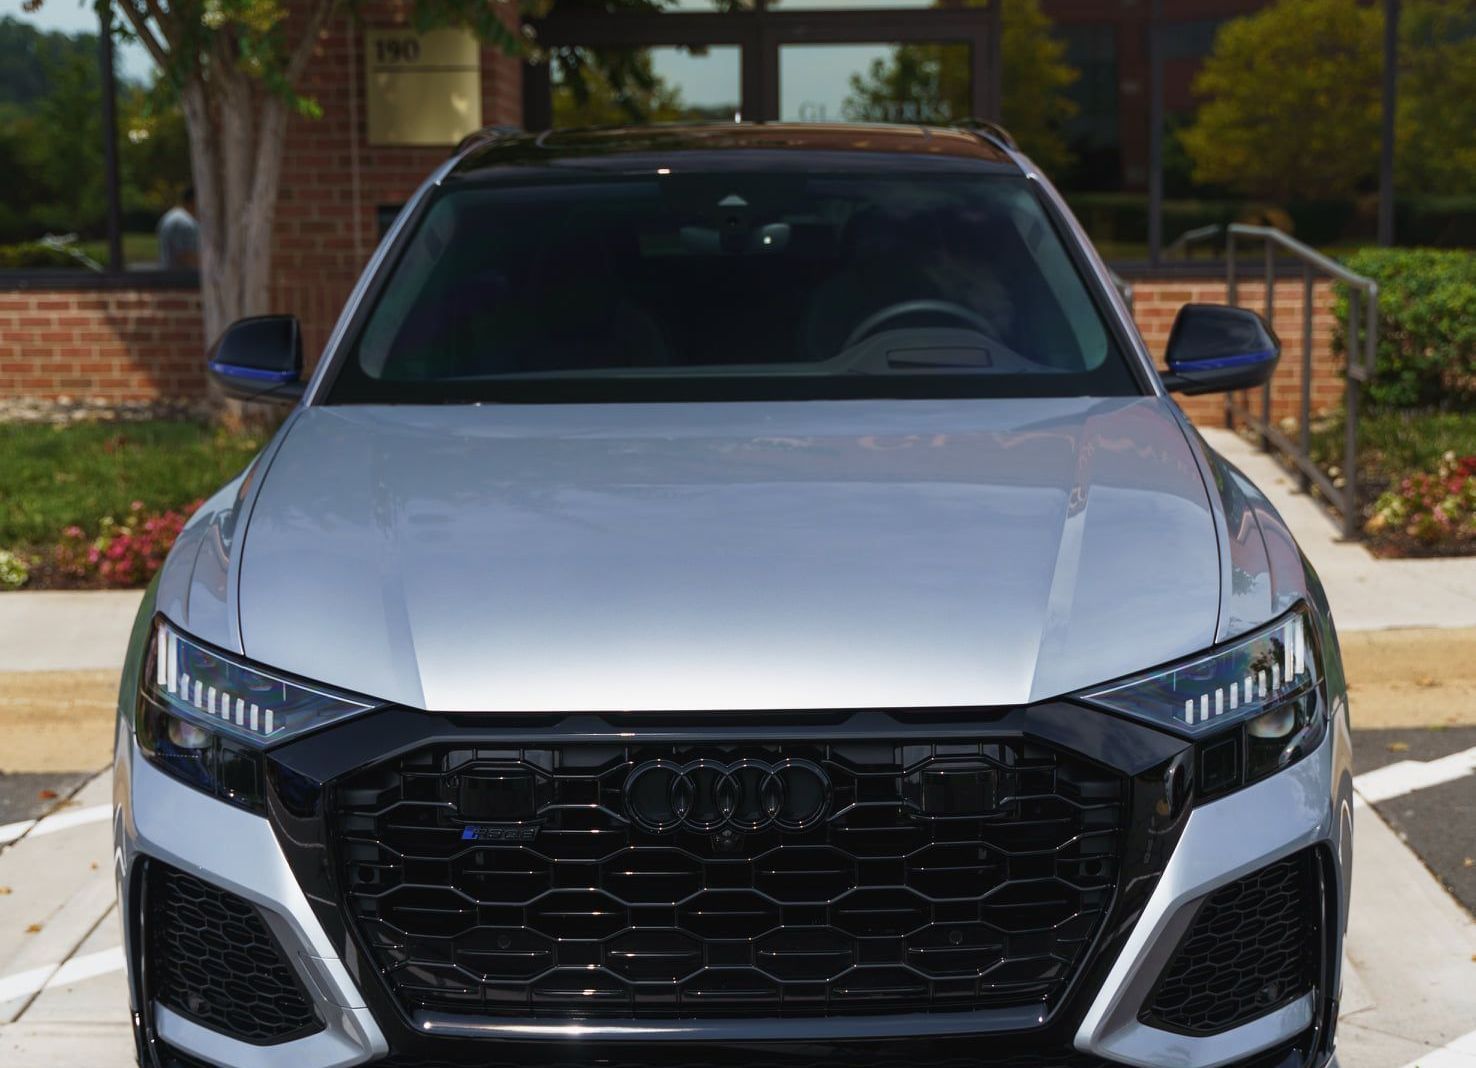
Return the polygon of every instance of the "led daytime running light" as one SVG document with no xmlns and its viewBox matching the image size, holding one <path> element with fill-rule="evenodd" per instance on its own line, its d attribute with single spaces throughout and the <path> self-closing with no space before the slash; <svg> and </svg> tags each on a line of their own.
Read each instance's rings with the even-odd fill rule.
<svg viewBox="0 0 1476 1068">
<path fill-rule="evenodd" d="M 370 706 L 269 675 L 194 643 L 161 620 L 155 634 L 153 691 L 171 711 L 260 745 L 366 709 Z"/>
<path fill-rule="evenodd" d="M 1186 726 L 1206 722 L 1227 712 L 1236 712 L 1242 705 L 1251 706 L 1256 703 L 1265 708 L 1277 702 L 1281 696 L 1295 692 L 1314 681 L 1307 670 L 1305 630 L 1303 617 L 1296 614 L 1281 627 L 1281 657 L 1270 661 L 1269 665 L 1257 664 L 1242 679 L 1201 692 L 1197 700 L 1193 695 L 1185 699 L 1183 716 Z"/>
<path fill-rule="evenodd" d="M 1081 700 L 1197 736 L 1231 723 L 1247 721 L 1288 704 L 1315 689 L 1321 678 L 1315 643 L 1305 609 L 1299 608 L 1268 627 L 1184 662 L 1151 672 L 1079 696 Z"/>
</svg>

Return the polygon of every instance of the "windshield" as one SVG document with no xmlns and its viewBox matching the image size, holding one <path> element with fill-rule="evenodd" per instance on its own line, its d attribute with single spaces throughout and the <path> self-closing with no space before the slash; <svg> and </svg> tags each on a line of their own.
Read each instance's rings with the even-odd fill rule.
<svg viewBox="0 0 1476 1068">
<path fill-rule="evenodd" d="M 1141 392 L 1058 233 L 1024 177 L 994 173 L 663 173 L 449 187 L 438 192 L 410 238 L 330 389 L 329 403 L 718 400 L 900 397 L 1129 395 Z"/>
</svg>

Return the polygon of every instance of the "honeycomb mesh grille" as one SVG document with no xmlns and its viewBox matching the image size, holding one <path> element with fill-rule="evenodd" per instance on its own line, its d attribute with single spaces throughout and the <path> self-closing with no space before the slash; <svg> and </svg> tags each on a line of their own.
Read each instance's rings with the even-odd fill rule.
<svg viewBox="0 0 1476 1068">
<path fill-rule="evenodd" d="M 161 863 L 151 862 L 149 874 L 148 920 L 151 993 L 160 1003 L 202 1025 L 248 1043 L 265 1044 L 285 1041 L 319 1030 L 321 1026 L 304 991 L 256 908 L 244 899 Z"/>
<path fill-rule="evenodd" d="M 1257 871 L 1218 890 L 1205 902 L 1174 956 L 1152 1000 L 1147 1015 L 1152 1022 L 1193 1034 L 1217 1033 L 1250 1020 L 1303 995 L 1315 987 L 1320 959 L 1320 900 L 1315 852 L 1307 850 Z"/>
<path fill-rule="evenodd" d="M 355 775 L 335 790 L 338 857 L 348 916 L 396 996 L 408 1010 L 465 1015 L 646 1017 L 799 1016 L 950 1010 L 1045 1004 L 1064 988 L 1101 921 L 1116 887 L 1124 786 L 1118 775 L 1052 749 L 1019 741 L 938 745 L 880 740 L 859 742 L 423 750 Z M 652 831 L 628 817 L 623 788 L 633 769 L 648 761 L 806 762 L 825 771 L 832 797 L 823 818 L 801 830 L 768 828 L 730 836 L 686 829 Z M 527 842 L 467 841 L 455 783 L 490 767 L 536 780 L 536 837 Z M 982 768 L 993 794 L 986 815 L 926 815 L 917 787 L 937 766 Z"/>
</svg>

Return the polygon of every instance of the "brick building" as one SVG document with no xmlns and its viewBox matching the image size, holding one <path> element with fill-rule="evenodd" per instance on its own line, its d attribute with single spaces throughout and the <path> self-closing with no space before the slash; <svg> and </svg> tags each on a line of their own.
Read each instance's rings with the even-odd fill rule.
<svg viewBox="0 0 1476 1068">
<path fill-rule="evenodd" d="M 323 33 L 304 91 L 322 104 L 323 119 L 294 118 L 288 131 L 273 247 L 273 310 L 298 315 L 309 360 L 314 360 L 389 218 L 466 130 L 490 123 L 539 128 L 584 119 L 564 84 L 559 63 L 529 65 L 463 38 L 426 38 L 409 30 L 402 6 L 382 1 L 335 20 Z M 994 113 L 999 95 L 996 9 L 908 0 L 856 0 L 851 9 L 812 0 L 776 0 L 743 10 L 718 12 L 715 0 L 681 0 L 666 14 L 553 16 L 538 26 L 539 41 L 553 49 L 632 49 L 681 95 L 678 117 L 845 118 L 847 87 L 900 42 L 962 57 L 970 75 L 951 99 L 886 101 L 879 118 L 932 119 Z M 0 278 L 0 395 L 65 395 L 133 399 L 197 394 L 204 387 L 199 302 L 192 278 L 133 272 L 111 276 Z M 1044 0 L 1083 77 L 1075 90 L 1083 110 L 1074 135 L 1108 152 L 1129 186 L 1139 180 L 1146 140 L 1144 95 L 1149 0 Z M 1189 82 L 1220 21 L 1259 5 L 1258 0 L 1164 0 L 1166 100 L 1170 110 L 1187 104 Z M 1150 347 L 1160 350 L 1176 307 L 1187 299 L 1223 299 L 1223 286 L 1206 278 L 1144 277 L 1135 280 L 1137 313 Z M 1314 372 L 1336 401 L 1327 289 L 1319 288 Z M 1300 289 L 1291 307 L 1276 306 L 1292 358 L 1300 345 Z M 1196 401 L 1193 410 L 1212 417 L 1218 403 Z M 1295 390 L 1295 374 L 1283 373 L 1280 389 Z M 1241 298 L 1259 307 L 1252 287 Z"/>
</svg>

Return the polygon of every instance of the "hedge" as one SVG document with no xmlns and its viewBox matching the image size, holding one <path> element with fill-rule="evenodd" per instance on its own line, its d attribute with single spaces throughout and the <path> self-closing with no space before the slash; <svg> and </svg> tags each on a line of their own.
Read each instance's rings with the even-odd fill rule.
<svg viewBox="0 0 1476 1068">
<path fill-rule="evenodd" d="M 1343 260 L 1351 270 L 1374 279 L 1379 287 L 1379 337 L 1374 374 L 1366 392 L 1373 405 L 1394 409 L 1414 408 L 1476 411 L 1476 253 L 1450 250 L 1368 248 L 1351 254 Z M 1338 292 L 1339 350 L 1346 351 L 1341 324 L 1346 323 L 1348 299 L 1346 291 Z"/>
</svg>

